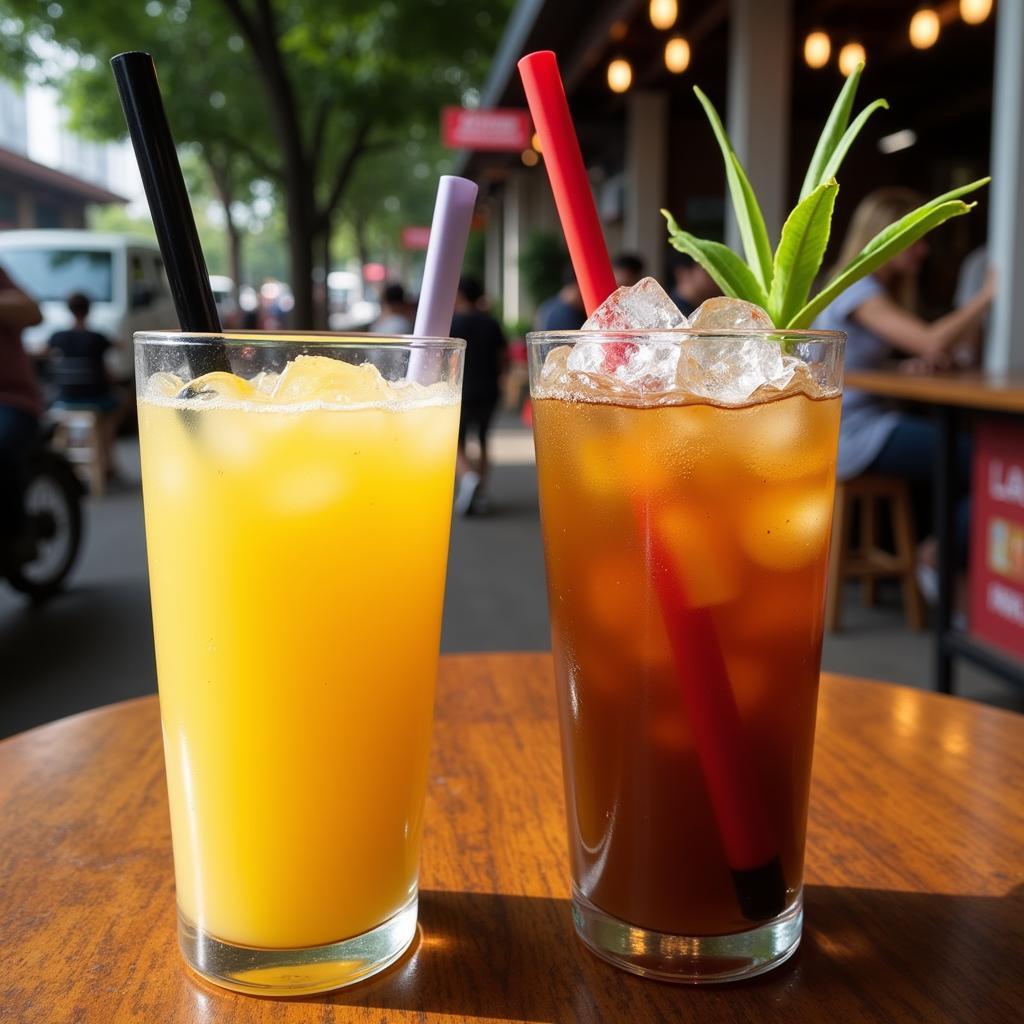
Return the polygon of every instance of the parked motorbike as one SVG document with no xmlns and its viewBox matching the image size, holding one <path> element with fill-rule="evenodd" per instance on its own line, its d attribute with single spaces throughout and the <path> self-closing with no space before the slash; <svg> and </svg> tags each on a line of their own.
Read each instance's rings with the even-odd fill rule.
<svg viewBox="0 0 1024 1024">
<path fill-rule="evenodd" d="M 77 558 L 82 538 L 82 500 L 84 489 L 68 460 L 48 446 L 46 439 L 41 439 L 31 454 L 24 500 L 28 521 L 28 542 L 18 537 L 15 551 L 15 538 L 0 536 L 0 548 L 6 547 L 0 566 L 5 566 L 7 582 L 35 602 L 43 601 L 60 591 Z"/>
</svg>

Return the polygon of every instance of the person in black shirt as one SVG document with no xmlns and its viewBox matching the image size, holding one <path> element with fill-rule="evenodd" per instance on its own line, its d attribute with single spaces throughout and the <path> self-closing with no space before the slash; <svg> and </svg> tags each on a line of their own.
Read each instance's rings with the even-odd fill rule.
<svg viewBox="0 0 1024 1024">
<path fill-rule="evenodd" d="M 112 383 L 105 364 L 105 354 L 112 344 L 106 335 L 88 329 L 87 320 L 90 310 L 90 299 L 82 293 L 73 293 L 67 300 L 68 307 L 74 319 L 72 329 L 55 332 L 49 340 L 48 353 L 56 394 L 53 408 L 94 410 L 101 415 L 103 425 L 102 438 L 105 450 L 105 464 L 111 468 L 114 439 L 125 411 L 125 402 Z"/>
<path fill-rule="evenodd" d="M 465 276 L 460 279 L 450 336 L 464 339 L 467 343 L 465 362 L 462 405 L 458 441 L 457 469 L 459 478 L 455 509 L 463 516 L 486 511 L 485 487 L 488 473 L 487 442 L 490 424 L 497 406 L 500 390 L 500 379 L 504 366 L 506 342 L 502 329 L 496 319 L 480 307 L 484 289 L 475 278 Z M 466 435 L 471 428 L 475 430 L 481 451 L 477 460 L 471 462 L 465 450 Z"/>
</svg>

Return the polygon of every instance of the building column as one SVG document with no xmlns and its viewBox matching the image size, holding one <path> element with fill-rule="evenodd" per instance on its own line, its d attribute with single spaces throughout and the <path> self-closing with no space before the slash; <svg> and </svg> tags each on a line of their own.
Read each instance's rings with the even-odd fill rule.
<svg viewBox="0 0 1024 1024">
<path fill-rule="evenodd" d="M 647 275 L 662 277 L 667 249 L 667 236 L 665 222 L 660 212 L 666 201 L 668 112 L 668 97 L 664 92 L 638 91 L 629 94 L 626 141 L 626 167 L 627 183 L 623 231 L 623 248 L 638 254 L 645 260 Z"/>
<path fill-rule="evenodd" d="M 521 171 L 511 171 L 504 184 L 501 233 L 502 237 L 502 310 L 505 323 L 511 323 L 521 319 L 523 315 L 523 299 L 519 266 L 519 256 L 526 239 L 527 200 L 524 176 Z"/>
<path fill-rule="evenodd" d="M 991 171 L 993 180 L 989 188 L 988 256 L 998 275 L 996 297 L 986 345 L 985 364 L 990 372 L 1024 371 L 1024 3 L 1003 2 L 997 5 L 995 69 L 993 92 Z"/>
<path fill-rule="evenodd" d="M 484 251 L 484 284 L 485 292 L 490 298 L 495 299 L 501 296 L 503 292 L 502 227 L 502 205 L 492 196 L 487 202 L 486 213 Z"/>
<path fill-rule="evenodd" d="M 727 129 L 735 151 L 749 178 L 760 203 L 773 247 L 776 243 L 788 208 L 788 162 L 791 106 L 792 0 L 730 0 Z M 726 241 L 736 252 L 742 252 L 737 226 L 731 211 L 727 218 Z"/>
</svg>

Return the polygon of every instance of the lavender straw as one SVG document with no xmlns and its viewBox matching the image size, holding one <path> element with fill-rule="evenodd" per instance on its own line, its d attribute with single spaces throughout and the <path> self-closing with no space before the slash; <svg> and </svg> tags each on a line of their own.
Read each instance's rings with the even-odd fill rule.
<svg viewBox="0 0 1024 1024">
<path fill-rule="evenodd" d="M 426 256 L 424 273 L 413 334 L 420 337 L 449 337 L 459 279 L 478 189 L 473 181 L 455 176 L 445 175 L 440 177 Z M 424 354 L 423 350 L 412 350 L 408 373 L 409 379 L 417 379 L 422 368 Z"/>
</svg>

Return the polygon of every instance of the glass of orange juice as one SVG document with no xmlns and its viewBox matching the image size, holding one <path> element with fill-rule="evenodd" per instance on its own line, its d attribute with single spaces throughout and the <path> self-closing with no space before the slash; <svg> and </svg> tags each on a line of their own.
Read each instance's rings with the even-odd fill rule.
<svg viewBox="0 0 1024 1024">
<path fill-rule="evenodd" d="M 264 995 L 292 995 L 336 988 L 372 975 L 397 959 L 411 942 L 416 928 L 418 863 L 449 532 L 464 343 L 453 340 L 320 335 L 151 333 L 135 335 L 144 503 L 158 676 L 172 830 L 181 946 L 188 965 L 218 985 Z"/>
<path fill-rule="evenodd" d="M 538 334 L 528 337 L 541 511 L 561 730 L 576 931 L 593 952 L 628 971 L 665 980 L 701 982 L 746 978 L 779 964 L 797 949 L 802 926 L 802 876 L 839 422 L 843 335 L 822 332 L 673 330 Z"/>
</svg>

